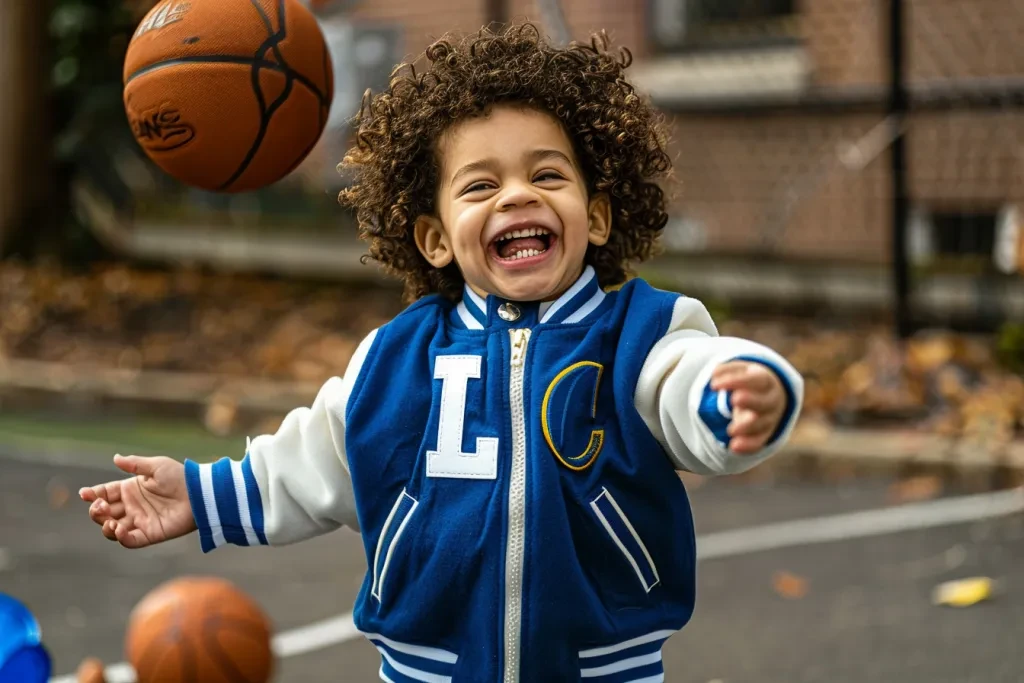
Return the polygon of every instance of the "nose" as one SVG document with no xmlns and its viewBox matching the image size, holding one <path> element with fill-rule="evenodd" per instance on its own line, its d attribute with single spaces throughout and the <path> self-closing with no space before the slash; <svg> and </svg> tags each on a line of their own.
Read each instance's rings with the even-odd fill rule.
<svg viewBox="0 0 1024 683">
<path fill-rule="evenodd" d="M 521 183 L 517 182 L 506 187 L 504 192 L 498 202 L 498 211 L 504 211 L 538 205 L 540 202 L 540 197 L 529 184 Z"/>
</svg>

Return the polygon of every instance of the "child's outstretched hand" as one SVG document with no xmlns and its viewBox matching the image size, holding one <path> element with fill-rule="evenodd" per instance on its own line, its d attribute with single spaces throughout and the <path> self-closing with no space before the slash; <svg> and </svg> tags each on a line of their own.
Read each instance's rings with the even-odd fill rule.
<svg viewBox="0 0 1024 683">
<path fill-rule="evenodd" d="M 166 457 L 115 456 L 113 463 L 120 469 L 136 476 L 95 486 L 80 489 L 79 494 L 83 501 L 91 503 L 89 513 L 91 519 L 102 526 L 102 533 L 107 539 L 116 541 L 126 548 L 140 548 L 182 536 L 196 529 L 186 486 L 184 464 Z"/>
<path fill-rule="evenodd" d="M 718 366 L 712 374 L 711 389 L 717 391 L 731 391 L 732 417 L 727 432 L 730 437 L 729 449 L 740 454 L 752 454 L 762 449 L 776 430 L 786 409 L 787 395 L 778 376 L 771 369 L 760 363 L 744 361 L 732 361 Z"/>
</svg>

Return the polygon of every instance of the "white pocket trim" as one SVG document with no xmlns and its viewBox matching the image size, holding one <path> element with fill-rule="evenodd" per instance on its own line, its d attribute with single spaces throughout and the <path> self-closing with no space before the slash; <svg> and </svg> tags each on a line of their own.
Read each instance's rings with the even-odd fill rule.
<svg viewBox="0 0 1024 683">
<path fill-rule="evenodd" d="M 373 566 L 373 580 L 371 588 L 371 595 L 380 601 L 384 582 L 393 554 L 394 549 L 398 542 L 410 518 L 418 505 L 418 501 L 412 497 L 404 489 L 393 506 L 384 524 L 380 534 L 375 552 Z M 407 498 L 412 501 L 412 505 L 401 520 L 394 536 L 387 547 L 383 564 L 380 568 L 378 576 L 378 567 L 383 544 L 387 538 L 388 533 L 402 503 Z"/>
<path fill-rule="evenodd" d="M 606 488 L 602 487 L 602 491 L 590 504 L 593 511 L 611 538 L 621 551 L 634 570 L 645 592 L 649 593 L 654 587 L 660 583 L 660 577 L 650 554 L 631 523 L 612 495 Z M 654 582 L 649 584 L 641 569 L 637 559 L 627 548 L 599 507 L 598 502 L 602 497 L 606 499 L 627 529 L 640 549 L 654 577 Z"/>
</svg>

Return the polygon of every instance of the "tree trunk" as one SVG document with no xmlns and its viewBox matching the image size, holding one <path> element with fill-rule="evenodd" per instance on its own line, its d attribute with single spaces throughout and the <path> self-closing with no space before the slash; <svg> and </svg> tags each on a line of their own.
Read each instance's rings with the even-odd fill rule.
<svg viewBox="0 0 1024 683">
<path fill-rule="evenodd" d="M 46 20 L 50 4 L 45 0 L 0 0 L 0 131 L 0 256 L 11 245 L 17 235 L 30 229 L 33 218 L 40 218 L 39 209 L 45 204 L 46 176 L 50 160 L 50 149 L 46 142 L 48 114 L 46 94 L 49 73 L 46 67 Z"/>
</svg>

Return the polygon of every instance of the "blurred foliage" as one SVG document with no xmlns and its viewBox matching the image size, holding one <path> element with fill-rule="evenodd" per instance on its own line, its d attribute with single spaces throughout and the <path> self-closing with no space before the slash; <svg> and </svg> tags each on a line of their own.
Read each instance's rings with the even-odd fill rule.
<svg viewBox="0 0 1024 683">
<path fill-rule="evenodd" d="M 107 151 L 132 138 L 121 100 L 123 58 L 135 26 L 153 2 L 149 0 L 54 0 L 48 20 L 50 43 L 50 77 L 52 122 L 53 190 L 56 229 L 45 244 L 37 244 L 26 250 L 28 255 L 41 249 L 58 254 L 71 263 L 86 262 L 101 254 L 102 250 L 74 211 L 71 199 L 71 183 L 76 175 L 86 170 L 94 172 L 111 163 Z"/>
<path fill-rule="evenodd" d="M 1019 374 L 1024 374 L 1024 323 L 1007 323 L 1000 330 L 997 340 L 997 347 L 999 358 L 1002 364 L 1011 370 Z"/>
<path fill-rule="evenodd" d="M 124 55 L 137 22 L 152 3 L 120 0 L 55 0 L 49 23 L 52 60 L 51 80 L 56 111 L 55 155 L 58 161 L 75 164 L 116 140 L 122 140 L 130 134 L 122 103 L 122 70 Z"/>
</svg>

